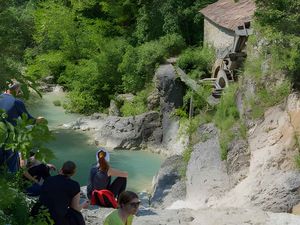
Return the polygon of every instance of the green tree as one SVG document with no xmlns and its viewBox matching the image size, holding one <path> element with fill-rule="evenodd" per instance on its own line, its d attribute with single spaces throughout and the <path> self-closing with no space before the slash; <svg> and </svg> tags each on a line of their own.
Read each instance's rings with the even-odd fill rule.
<svg viewBox="0 0 300 225">
<path fill-rule="evenodd" d="M 139 43 L 143 43 L 151 40 L 156 39 L 167 34 L 176 33 L 182 36 L 185 40 L 187 44 L 192 45 L 198 44 L 202 40 L 203 34 L 203 16 L 199 12 L 199 10 L 207 5 L 216 1 L 217 0 L 196 0 L 198 1 L 190 0 L 183 1 L 179 0 L 168 0 L 164 1 L 154 0 L 146 1 L 140 1 L 140 3 L 137 18 L 137 25 L 135 33 Z"/>
<path fill-rule="evenodd" d="M 23 79 L 21 71 L 23 70 L 23 60 L 24 52 L 27 47 L 31 46 L 32 42 L 31 36 L 33 31 L 33 20 L 31 15 L 31 11 L 29 6 L 28 1 L 1 0 L 0 3 L 0 49 L 1 47 L 0 56 L 0 90 L 4 90 L 8 81 L 15 78 L 22 81 Z"/>
<path fill-rule="evenodd" d="M 274 28 L 277 32 L 281 32 L 286 35 L 291 34 L 299 36 L 300 34 L 300 2 L 297 0 L 278 0 L 272 1 L 256 0 L 257 9 L 256 12 L 256 17 L 261 25 L 266 26 L 270 26 Z"/>
<path fill-rule="evenodd" d="M 299 75 L 300 71 L 300 10 L 300 2 L 297 0 L 282 0 L 270 1 L 256 0 L 257 9 L 255 14 L 259 32 L 268 40 L 269 44 L 268 46 L 264 46 L 266 53 L 272 56 L 271 58 L 273 62 L 272 65 L 277 69 L 283 70 L 288 75 L 291 77 L 295 87 L 300 88 L 300 79 Z"/>
<path fill-rule="evenodd" d="M 194 45 L 201 40 L 201 16 L 198 10 L 212 1 L 207 0 L 189 1 L 168 0 L 164 1 L 152 0 L 148 1 L 140 0 L 113 1 L 105 0 L 98 1 L 94 0 L 83 1 L 79 0 L 62 1 L 44 0 L 35 5 L 36 9 L 34 13 L 35 23 L 35 31 L 34 36 L 35 46 L 27 50 L 26 59 L 28 64 L 27 74 L 35 80 L 50 75 L 55 76 L 55 81 L 68 89 L 70 101 L 67 107 L 69 110 L 84 113 L 90 113 L 107 107 L 111 98 L 117 93 L 128 91 L 135 93 L 143 89 L 146 83 L 150 81 L 155 71 L 157 64 L 163 61 L 165 57 L 178 54 L 185 46 L 184 41 Z"/>
</svg>

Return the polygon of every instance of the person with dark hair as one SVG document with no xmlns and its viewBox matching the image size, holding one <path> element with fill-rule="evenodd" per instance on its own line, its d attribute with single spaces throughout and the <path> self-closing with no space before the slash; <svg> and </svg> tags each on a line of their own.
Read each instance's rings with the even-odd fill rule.
<svg viewBox="0 0 300 225">
<path fill-rule="evenodd" d="M 104 225 L 132 225 L 133 217 L 137 212 L 140 204 L 140 201 L 137 194 L 133 192 L 129 191 L 125 191 L 120 194 L 120 195 L 118 199 L 119 208 L 110 213 L 106 218 L 104 222 Z"/>
<path fill-rule="evenodd" d="M 55 176 L 49 177 L 47 178 L 42 186 L 39 203 L 49 209 L 50 214 L 56 225 L 85 225 L 85 223 L 82 215 L 80 212 L 82 208 L 87 208 L 89 204 L 89 201 L 86 201 L 80 204 L 80 188 L 79 183 L 70 178 L 76 173 L 76 167 L 75 163 L 71 161 L 66 161 L 63 165 L 60 171 L 60 174 Z"/>
<path fill-rule="evenodd" d="M 26 188 L 26 193 L 30 196 L 36 196 L 40 195 L 41 187 L 42 183 L 43 185 L 44 180 L 50 176 L 50 170 L 56 170 L 56 167 L 52 164 L 47 163 L 43 163 L 35 158 L 35 154 L 34 152 L 30 152 L 30 156 L 28 160 L 26 162 L 26 169 L 23 174 L 26 179 L 32 182 L 32 184 L 30 187 Z"/>
<path fill-rule="evenodd" d="M 94 190 L 108 190 L 112 192 L 115 198 L 117 198 L 126 188 L 128 174 L 127 172 L 118 170 L 113 168 L 108 164 L 109 158 L 109 154 L 104 148 L 100 148 L 97 152 L 96 157 L 98 163 L 91 168 L 87 187 L 87 195 L 90 200 L 92 198 L 92 194 Z M 112 183 L 111 180 L 112 175 L 116 177 L 114 181 Z"/>
<path fill-rule="evenodd" d="M 16 120 L 24 114 L 26 114 L 29 119 L 34 119 L 37 123 L 42 121 L 45 120 L 43 117 L 39 117 L 36 119 L 31 116 L 28 112 L 22 100 L 21 100 L 15 97 L 19 95 L 21 88 L 19 83 L 18 82 L 14 82 L 8 86 L 8 90 L 7 90 L 2 94 L 0 96 L 0 110 L 4 111 L 7 115 L 6 121 L 10 123 L 14 126 L 16 125 Z M 6 165 L 9 172 L 10 172 L 14 173 L 18 171 L 20 167 L 20 157 L 18 151 L 6 150 L 1 147 L 0 148 L 0 166 L 2 165 Z"/>
</svg>

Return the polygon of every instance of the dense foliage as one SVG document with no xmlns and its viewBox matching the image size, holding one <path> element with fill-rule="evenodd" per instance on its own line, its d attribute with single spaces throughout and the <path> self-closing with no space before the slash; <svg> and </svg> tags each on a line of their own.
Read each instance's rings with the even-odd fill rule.
<svg viewBox="0 0 300 225">
<path fill-rule="evenodd" d="M 68 109 L 78 112 L 89 113 L 100 110 L 108 106 L 110 99 L 114 98 L 118 93 L 128 92 L 137 93 L 133 103 L 142 106 L 138 107 L 125 103 L 122 109 L 123 114 L 137 114 L 146 110 L 145 105 L 148 92 L 147 84 L 152 78 L 157 64 L 162 62 L 167 57 L 177 55 L 187 46 L 201 44 L 203 20 L 198 10 L 214 0 L 182 1 L 173 0 L 161 1 L 153 0 L 145 1 L 141 0 L 113 1 L 103 0 L 99 1 L 93 0 L 80 1 L 69 0 L 65 1 L 51 0 L 0 0 L 0 48 L 0 90 L 3 91 L 7 86 L 7 82 L 15 79 L 22 82 L 23 94 L 28 97 L 28 90 L 30 86 L 35 87 L 33 82 L 49 75 L 54 76 L 56 82 L 68 89 L 70 98 Z M 22 170 L 17 174 L 8 174 L 2 170 L 0 175 L 0 224 L 14 224 L 37 225 L 50 224 L 48 213 L 44 212 L 34 219 L 30 217 L 29 212 L 32 205 L 23 193 Z M 24 116 L 15 127 L 4 122 L 0 122 L 0 139 L 2 148 L 17 150 L 26 158 L 32 150 L 37 151 L 36 157 L 43 160 L 53 157 L 51 152 L 43 145 L 51 136 L 46 124 L 34 124 Z M 141 110 L 132 112 L 133 108 Z"/>
<path fill-rule="evenodd" d="M 53 221 L 50 219 L 50 215 L 47 210 L 43 210 L 35 217 L 30 217 L 30 211 L 32 206 L 34 202 L 26 198 L 25 194 L 21 192 L 23 178 L 21 173 L 15 174 L 5 174 L 1 173 L 0 182 L 0 193 L 1 197 L 0 202 L 0 224 L 4 224 L 19 225 L 21 224 L 26 225 L 54 225 Z"/>
<path fill-rule="evenodd" d="M 300 79 L 299 75 L 300 71 L 300 2 L 297 0 L 280 0 L 272 1 L 256 0 L 257 7 L 256 14 L 256 21 L 259 25 L 258 29 L 270 44 L 264 48 L 272 57 L 273 65 L 287 73 L 290 77 L 295 87 L 300 87 Z"/>
<path fill-rule="evenodd" d="M 41 161 L 48 160 L 54 157 L 53 154 L 44 144 L 52 138 L 52 136 L 48 128 L 46 123 L 34 124 L 32 120 L 28 119 L 25 114 L 19 121 L 18 119 L 16 127 L 5 121 L 6 114 L 1 112 L 0 129 L 0 145 L 1 149 L 17 151 L 22 154 L 22 159 L 28 159 L 30 151 L 36 152 L 36 158 L 40 159 Z M 21 224 L 28 225 L 43 225 L 48 224 L 49 213 L 43 212 L 33 219 L 30 215 L 30 210 L 32 206 L 23 192 L 25 185 L 23 177 L 23 172 L 21 169 L 17 174 L 7 173 L 4 165 L 1 165 L 0 170 L 0 224 L 8 224 L 17 225 Z"/>
<path fill-rule="evenodd" d="M 25 79 L 22 75 L 25 49 L 30 46 L 32 46 L 32 35 L 34 26 L 33 25 L 33 17 L 31 16 L 31 12 L 26 2 L 27 1 L 5 0 L 1 0 L 0 3 L 0 49 L 1 47 L 0 56 L 0 90 L 4 89 L 6 85 L 6 82 L 14 78 L 16 78 L 21 82 L 29 84 L 28 79 Z M 28 93 L 26 84 L 23 88 L 24 88 L 24 93 Z"/>
<path fill-rule="evenodd" d="M 142 90 L 150 80 L 158 63 L 162 62 L 165 57 L 176 55 L 187 45 L 199 44 L 202 39 L 203 20 L 199 10 L 213 0 L 183 1 L 174 0 L 160 1 L 155 0 L 147 1 L 130 0 L 126 1 L 109 1 L 105 0 L 99 1 L 94 0 L 84 1 L 58 1 L 46 0 L 36 4 L 33 12 L 35 22 L 34 47 L 27 49 L 26 55 L 27 65 L 27 74 L 36 79 L 50 75 L 55 77 L 56 82 L 67 88 L 70 92 L 70 101 L 67 107 L 70 111 L 89 113 L 108 107 L 110 100 L 118 93 L 130 92 L 135 93 Z"/>
<path fill-rule="evenodd" d="M 177 62 L 178 66 L 184 70 L 185 72 L 189 74 L 189 76 L 197 80 L 209 77 L 211 76 L 211 72 L 212 66 L 215 60 L 215 51 L 212 47 L 206 46 L 202 46 L 204 47 L 190 48 L 186 49 L 180 56 Z"/>
</svg>

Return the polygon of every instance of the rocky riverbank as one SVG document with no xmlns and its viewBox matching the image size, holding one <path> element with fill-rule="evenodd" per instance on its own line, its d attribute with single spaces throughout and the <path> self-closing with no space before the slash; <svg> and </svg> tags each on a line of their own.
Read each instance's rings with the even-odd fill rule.
<svg viewBox="0 0 300 225">
<path fill-rule="evenodd" d="M 149 112 L 136 116 L 122 117 L 113 115 L 99 114 L 94 114 L 90 116 L 80 118 L 72 123 L 63 125 L 64 128 L 73 129 L 78 129 L 84 131 L 89 131 L 94 143 L 98 145 L 105 146 L 111 149 L 145 149 L 168 156 L 177 155 L 181 154 L 188 144 L 188 136 L 183 134 L 179 135 L 180 128 L 178 119 L 172 117 L 172 111 L 176 108 L 181 106 L 184 93 L 183 83 L 178 80 L 174 67 L 170 63 L 159 67 L 154 77 L 155 89 L 148 99 L 148 104 Z M 157 103 L 161 111 L 151 111 Z M 119 111 L 117 109 L 109 111 Z"/>
<path fill-rule="evenodd" d="M 295 158 L 299 150 L 294 137 L 299 128 L 298 118 L 300 118 L 299 111 L 296 106 L 300 105 L 300 96 L 294 93 L 288 99 L 286 104 L 270 108 L 265 114 L 264 120 L 259 122 L 249 131 L 246 150 L 244 145 L 237 145 L 238 149 L 230 149 L 234 151 L 248 152 L 249 157 L 236 158 L 235 162 L 231 164 L 231 168 L 239 168 L 243 173 L 243 177 L 239 171 L 228 173 L 228 165 L 226 161 L 221 161 L 219 151 L 218 132 L 213 124 L 202 125 L 198 130 L 198 135 L 205 135 L 205 139 L 194 145 L 192 154 L 188 166 L 185 180 L 180 179 L 178 170 L 181 166 L 182 159 L 178 156 L 169 157 L 163 165 L 156 179 L 156 187 L 150 201 L 147 195 L 141 195 L 143 204 L 133 224 L 146 225 L 152 224 L 217 225 L 239 225 L 243 224 L 280 225 L 284 224 L 293 225 L 300 224 L 300 217 L 287 213 L 299 202 L 300 174 L 295 164 Z M 105 216 L 111 209 L 98 208 L 83 211 L 88 224 L 102 224 Z M 240 165 L 241 161 L 245 165 Z"/>
<path fill-rule="evenodd" d="M 192 147 L 192 153 L 186 169 L 186 178 L 181 177 L 181 170 L 184 166 L 181 154 L 188 143 L 187 139 L 179 139 L 179 122 L 170 116 L 171 109 L 175 105 L 167 101 L 163 94 L 161 94 L 161 106 L 165 111 L 159 112 L 151 111 L 135 117 L 121 117 L 98 114 L 83 118 L 65 127 L 91 131 L 96 143 L 113 148 L 122 148 L 137 149 L 142 148 L 153 149 L 168 156 L 154 180 L 154 188 L 150 198 L 142 194 L 143 204 L 134 224 L 201 224 L 205 225 L 246 224 L 300 224 L 300 217 L 288 213 L 300 200 L 300 173 L 295 164 L 295 158 L 299 153 L 298 142 L 296 138 L 300 130 L 299 122 L 300 114 L 300 98 L 298 94 L 292 94 L 285 103 L 271 108 L 265 112 L 264 119 L 252 121 L 246 140 L 234 139 L 230 146 L 227 161 L 221 161 L 220 154 L 219 133 L 214 124 L 204 124 L 199 127 L 196 134 L 198 141 Z M 84 211 L 87 224 L 102 224 L 105 216 L 112 209 L 92 208 Z M 164 65 L 158 69 L 157 78 L 162 73 L 169 75 L 169 79 L 176 79 L 172 65 Z M 156 87 L 169 87 L 166 83 L 173 83 L 169 81 Z"/>
</svg>

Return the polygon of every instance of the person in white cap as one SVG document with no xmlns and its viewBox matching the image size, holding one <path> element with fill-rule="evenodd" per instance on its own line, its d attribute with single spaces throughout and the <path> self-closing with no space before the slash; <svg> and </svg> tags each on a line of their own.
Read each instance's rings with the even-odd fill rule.
<svg viewBox="0 0 300 225">
<path fill-rule="evenodd" d="M 96 190 L 103 190 L 105 189 L 110 191 L 114 194 L 115 198 L 119 198 L 117 197 L 126 189 L 128 174 L 126 171 L 122 171 L 112 168 L 108 163 L 110 158 L 109 154 L 110 153 L 103 148 L 100 148 L 97 152 L 96 154 L 97 164 L 95 165 L 91 168 L 87 187 L 87 195 L 89 199 L 91 199 L 93 191 Z M 116 177 L 114 181 L 112 182 L 111 183 L 111 178 L 112 176 Z"/>
</svg>

